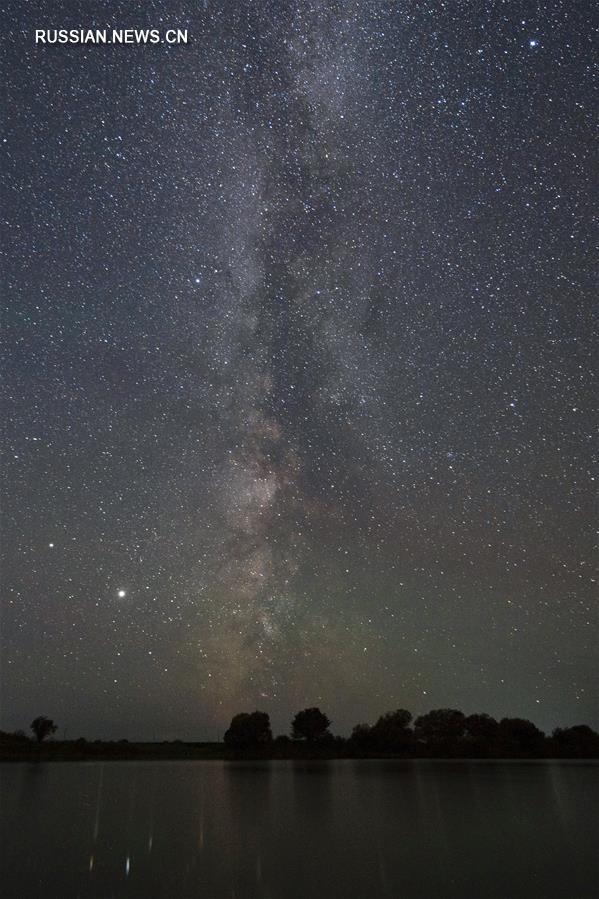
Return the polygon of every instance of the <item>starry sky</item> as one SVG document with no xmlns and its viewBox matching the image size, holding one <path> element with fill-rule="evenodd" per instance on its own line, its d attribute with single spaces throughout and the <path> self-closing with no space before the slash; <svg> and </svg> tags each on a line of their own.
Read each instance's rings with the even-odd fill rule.
<svg viewBox="0 0 599 899">
<path fill-rule="evenodd" d="M 4 500 L 2 514 L 2 728 L 26 728 L 35 714 L 51 715 L 69 738 L 218 738 L 234 713 L 259 707 L 270 713 L 275 731 L 288 731 L 291 714 L 309 704 L 325 709 L 339 734 L 398 706 L 417 714 L 442 706 L 530 718 L 543 728 L 599 721 L 594 690 L 598 644 L 592 545 L 595 496 L 593 478 L 593 115 L 592 48 L 598 27 L 586 0 L 376 0 L 308 0 L 11 2 L 3 14 L 9 114 L 2 133 L 3 217 Z M 188 27 L 187 46 L 34 46 L 34 28 Z"/>
</svg>

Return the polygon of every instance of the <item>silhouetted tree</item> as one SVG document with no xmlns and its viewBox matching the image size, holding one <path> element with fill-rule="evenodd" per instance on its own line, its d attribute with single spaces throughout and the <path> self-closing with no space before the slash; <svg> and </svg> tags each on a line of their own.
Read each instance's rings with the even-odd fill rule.
<svg viewBox="0 0 599 899">
<path fill-rule="evenodd" d="M 350 746 L 359 752 L 364 752 L 370 750 L 372 747 L 372 729 L 370 725 L 363 723 L 355 726 L 352 731 L 350 738 Z"/>
<path fill-rule="evenodd" d="M 461 711 L 453 709 L 437 709 L 417 718 L 414 723 L 414 730 L 416 738 L 426 743 L 433 752 L 452 752 L 456 750 L 456 745 L 464 734 L 466 718 Z"/>
<path fill-rule="evenodd" d="M 228 729 L 223 736 L 226 747 L 237 750 L 253 750 L 267 747 L 272 741 L 272 734 L 269 716 L 266 712 L 255 711 L 251 713 L 241 713 L 234 716 Z"/>
<path fill-rule="evenodd" d="M 465 732 L 463 744 L 464 751 L 466 755 L 477 757 L 489 757 L 497 752 L 497 739 L 499 724 L 493 717 L 485 713 L 476 713 L 465 717 Z"/>
<path fill-rule="evenodd" d="M 599 758 L 599 734 L 587 725 L 577 725 L 569 728 L 556 728 L 551 736 L 556 754 L 562 757 L 577 758 Z"/>
<path fill-rule="evenodd" d="M 503 718 L 499 724 L 498 733 L 499 749 L 501 753 L 514 756 L 539 756 L 544 754 L 545 742 L 545 735 L 533 723 L 526 719 L 514 718 Z"/>
<path fill-rule="evenodd" d="M 475 740 L 481 740 L 490 741 L 496 738 L 499 726 L 498 722 L 491 716 L 485 713 L 475 713 L 466 717 L 465 722 L 465 735 Z"/>
<path fill-rule="evenodd" d="M 294 739 L 304 739 L 311 742 L 321 739 L 328 734 L 328 729 L 331 723 L 330 719 L 316 707 L 312 707 L 303 710 L 297 713 L 294 718 L 292 724 L 292 735 Z"/>
<path fill-rule="evenodd" d="M 409 725 L 412 720 L 412 714 L 404 709 L 398 709 L 381 716 L 370 730 L 369 736 L 371 744 L 376 748 L 391 751 L 402 751 L 407 749 L 413 741 L 413 731 L 409 729 Z"/>
<path fill-rule="evenodd" d="M 53 720 L 43 716 L 38 716 L 31 724 L 31 728 L 33 731 L 38 742 L 40 743 L 48 736 L 56 732 L 58 726 L 54 724 Z"/>
<path fill-rule="evenodd" d="M 377 727 L 394 728 L 404 730 L 409 726 L 413 718 L 412 713 L 404 709 L 399 709 L 385 713 L 379 718 L 375 726 Z"/>
</svg>

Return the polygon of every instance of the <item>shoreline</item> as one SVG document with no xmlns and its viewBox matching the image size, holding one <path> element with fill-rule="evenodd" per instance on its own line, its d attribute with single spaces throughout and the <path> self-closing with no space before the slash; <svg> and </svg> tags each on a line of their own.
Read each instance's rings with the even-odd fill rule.
<svg viewBox="0 0 599 899">
<path fill-rule="evenodd" d="M 301 745 L 285 753 L 236 753 L 227 750 L 222 743 L 184 743 L 180 745 L 148 743 L 114 744 L 109 743 L 80 745 L 49 743 L 41 746 L 34 745 L 17 749 L 13 747 L 0 747 L 0 762 L 10 763 L 124 761 L 220 761 L 241 762 L 292 761 L 296 762 L 351 761 L 460 762 L 599 762 L 598 755 L 570 756 L 552 754 L 544 755 L 460 755 L 406 754 L 375 752 L 364 754 L 345 752 L 328 752 L 323 748 Z"/>
</svg>

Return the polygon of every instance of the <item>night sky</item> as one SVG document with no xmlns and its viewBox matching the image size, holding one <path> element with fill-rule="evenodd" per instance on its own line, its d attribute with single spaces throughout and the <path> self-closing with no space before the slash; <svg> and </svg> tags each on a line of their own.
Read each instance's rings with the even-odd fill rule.
<svg viewBox="0 0 599 899">
<path fill-rule="evenodd" d="M 297 709 L 319 704 L 340 734 L 397 706 L 417 714 L 443 706 L 530 718 L 542 728 L 599 722 L 594 686 L 598 645 L 594 565 L 593 402 L 593 116 L 592 53 L 598 29 L 588 0 L 518 2 L 450 0 L 236 0 L 232 2 L 13 2 L 3 14 L 9 114 L 2 133 L 4 425 L 2 728 L 26 728 L 37 714 L 51 715 L 70 738 L 216 738 L 236 712 L 263 708 L 282 732 Z M 34 28 L 188 27 L 187 46 L 34 46 Z"/>
</svg>

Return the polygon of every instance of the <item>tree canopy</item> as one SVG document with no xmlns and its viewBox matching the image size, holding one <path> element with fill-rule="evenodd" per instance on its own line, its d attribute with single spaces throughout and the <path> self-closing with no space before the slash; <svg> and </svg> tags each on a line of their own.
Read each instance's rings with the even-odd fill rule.
<svg viewBox="0 0 599 899">
<path fill-rule="evenodd" d="M 426 714 L 415 719 L 414 728 L 416 738 L 433 745 L 440 745 L 460 739 L 464 735 L 466 718 L 462 711 L 449 708 L 431 710 Z"/>
<path fill-rule="evenodd" d="M 292 735 L 294 739 L 303 739 L 311 742 L 318 740 L 329 734 L 330 720 L 318 707 L 311 707 L 298 712 L 295 716 L 292 722 Z"/>
<path fill-rule="evenodd" d="M 251 713 L 240 713 L 234 716 L 228 729 L 223 736 L 226 747 L 237 750 L 253 750 L 265 747 L 272 742 L 272 733 L 268 714 L 260 711 L 255 711 Z"/>
<path fill-rule="evenodd" d="M 38 716 L 30 725 L 38 742 L 40 743 L 48 736 L 56 732 L 57 731 L 57 727 L 51 718 L 43 716 Z"/>
</svg>

